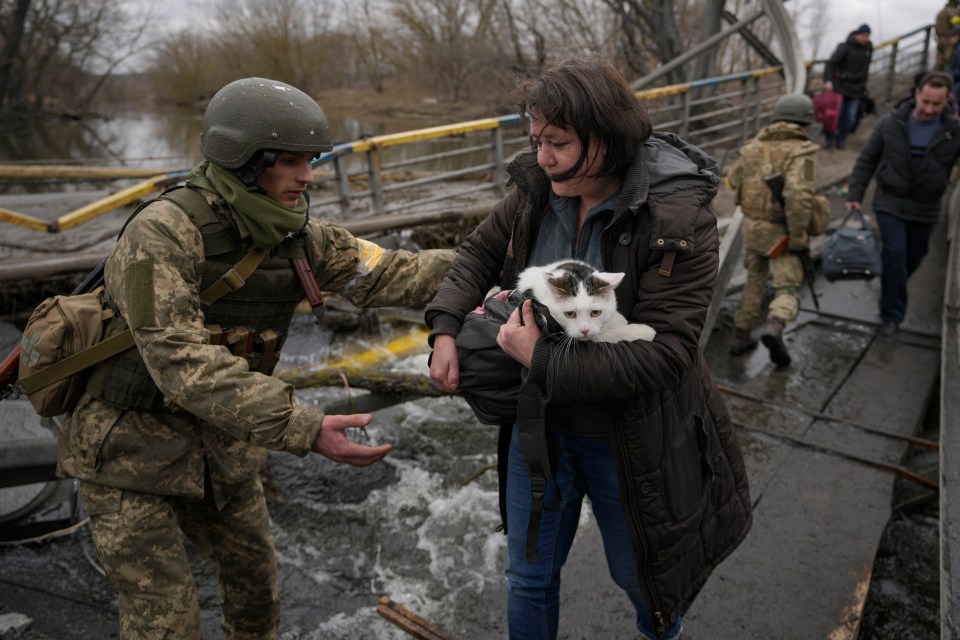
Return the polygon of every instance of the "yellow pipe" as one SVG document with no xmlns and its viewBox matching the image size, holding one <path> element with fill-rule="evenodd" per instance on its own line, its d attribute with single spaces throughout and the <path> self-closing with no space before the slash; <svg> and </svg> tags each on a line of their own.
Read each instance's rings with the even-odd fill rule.
<svg viewBox="0 0 960 640">
<path fill-rule="evenodd" d="M 146 178 L 154 176 L 160 173 L 169 173 L 176 170 L 173 169 L 114 167 L 98 167 L 43 165 L 18 165 L 0 164 L 0 179 L 14 180 L 25 179 L 106 179 L 131 178 Z"/>
<path fill-rule="evenodd" d="M 398 145 L 412 142 L 498 128 L 501 124 L 497 118 L 487 118 L 478 120 L 439 126 L 392 134 L 378 136 L 355 142 L 351 146 L 354 153 L 364 152 L 374 148 L 379 148 Z"/>
<path fill-rule="evenodd" d="M 366 369 L 392 358 L 412 353 L 425 347 L 430 331 L 424 328 L 414 328 L 409 334 L 393 340 L 387 343 L 322 365 L 323 368 L 334 369 L 342 368 L 351 371 Z"/>
<path fill-rule="evenodd" d="M 0 208 L 0 221 L 8 222 L 25 227 L 40 231 L 48 231 L 50 223 L 44 220 L 9 210 Z"/>
<path fill-rule="evenodd" d="M 152 178 L 117 192 L 108 197 L 80 208 L 59 218 L 51 227 L 51 231 L 63 231 L 81 224 L 94 218 L 126 205 L 157 190 L 159 184 L 169 179 L 169 174 L 164 174 Z"/>
</svg>

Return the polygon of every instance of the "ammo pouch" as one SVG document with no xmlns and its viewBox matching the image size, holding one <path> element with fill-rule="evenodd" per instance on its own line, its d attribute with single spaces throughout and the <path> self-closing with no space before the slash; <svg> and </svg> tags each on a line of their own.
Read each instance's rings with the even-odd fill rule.
<svg viewBox="0 0 960 640">
<path fill-rule="evenodd" d="M 272 374 L 273 370 L 279 362 L 279 355 L 285 336 L 272 329 L 266 329 L 260 332 L 252 332 L 249 327 L 224 327 L 220 325 L 205 325 L 205 329 L 210 331 L 210 344 L 225 346 L 230 350 L 233 355 L 242 357 L 247 360 L 250 371 L 255 371 L 268 375 Z"/>
</svg>

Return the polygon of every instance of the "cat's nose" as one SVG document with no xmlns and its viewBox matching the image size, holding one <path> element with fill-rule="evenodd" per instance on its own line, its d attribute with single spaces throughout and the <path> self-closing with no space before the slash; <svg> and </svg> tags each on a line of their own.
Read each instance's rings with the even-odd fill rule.
<svg viewBox="0 0 960 640">
<path fill-rule="evenodd" d="M 582 328 L 580 331 L 584 336 L 588 335 L 590 331 L 590 329 L 588 328 Z"/>
</svg>

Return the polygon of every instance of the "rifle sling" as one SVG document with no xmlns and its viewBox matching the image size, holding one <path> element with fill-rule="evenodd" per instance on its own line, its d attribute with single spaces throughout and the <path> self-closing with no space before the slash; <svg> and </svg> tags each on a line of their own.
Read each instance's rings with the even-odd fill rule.
<svg viewBox="0 0 960 640">
<path fill-rule="evenodd" d="M 49 366 L 42 370 L 20 379 L 18 383 L 27 395 L 79 372 L 127 349 L 135 345 L 131 329 L 127 329 L 122 332 L 95 344 Z M 209 304 L 229 293 L 242 287 L 251 274 L 255 271 L 268 252 L 259 248 L 253 248 L 219 279 L 200 294 L 202 302 Z"/>
</svg>

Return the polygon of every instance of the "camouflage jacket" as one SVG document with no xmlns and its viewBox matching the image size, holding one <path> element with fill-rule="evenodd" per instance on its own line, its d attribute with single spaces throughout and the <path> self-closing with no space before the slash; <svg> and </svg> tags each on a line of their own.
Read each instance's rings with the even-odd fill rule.
<svg viewBox="0 0 960 640">
<path fill-rule="evenodd" d="M 101 484 L 163 495 L 203 496 L 204 466 L 208 465 L 218 505 L 230 496 L 230 486 L 258 471 L 268 448 L 304 456 L 310 451 L 325 414 L 320 408 L 297 403 L 292 385 L 248 369 L 247 361 L 210 342 L 198 293 L 205 260 L 202 236 L 185 212 L 169 201 L 159 200 L 145 208 L 127 226 L 106 264 L 105 295 L 132 328 L 136 345 L 154 381 L 165 396 L 170 412 L 122 411 L 86 394 L 64 422 L 59 445 L 58 470 L 61 474 Z M 340 226 L 312 219 L 306 227 L 308 248 L 320 290 L 339 293 L 359 306 L 425 305 L 431 298 L 455 256 L 451 250 L 392 251 L 355 237 Z"/>
<path fill-rule="evenodd" d="M 741 148 L 739 160 L 727 177 L 728 184 L 735 192 L 735 202 L 740 205 L 746 220 L 744 226 L 746 246 L 754 250 L 764 250 L 778 237 L 788 233 L 791 244 L 807 245 L 809 240 L 807 231 L 815 194 L 816 166 L 816 152 L 820 147 L 811 141 L 805 129 L 801 125 L 780 121 L 763 128 L 755 138 Z M 779 171 L 784 177 L 783 197 L 785 202 L 785 209 L 781 207 L 763 178 Z"/>
</svg>

